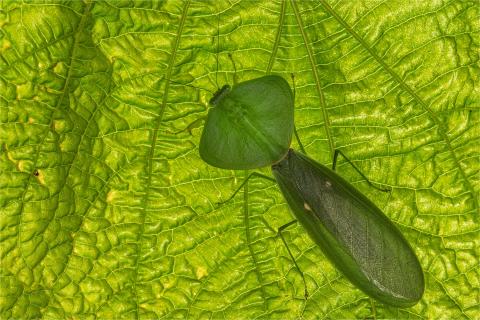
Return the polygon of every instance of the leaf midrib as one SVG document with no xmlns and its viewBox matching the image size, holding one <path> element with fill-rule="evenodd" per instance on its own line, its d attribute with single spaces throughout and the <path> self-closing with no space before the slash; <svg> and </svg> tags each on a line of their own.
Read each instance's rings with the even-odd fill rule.
<svg viewBox="0 0 480 320">
<path fill-rule="evenodd" d="M 140 225 L 140 233 L 138 237 L 140 243 L 145 230 L 145 224 L 147 212 L 147 205 L 150 194 L 152 179 L 154 154 L 157 141 L 158 132 L 163 118 L 167 103 L 170 80 L 180 40 L 190 3 L 190 0 L 186 0 L 179 21 L 179 25 L 177 31 L 171 54 L 168 61 L 165 79 L 166 82 L 161 106 L 154 125 L 151 146 L 147 160 L 147 173 L 146 190 L 142 199 L 143 207 Z M 140 314 L 140 301 L 137 287 L 140 256 L 140 252 L 137 253 L 134 263 L 133 292 L 135 299 L 135 309 L 137 317 L 138 318 Z M 142 249 L 140 245 L 139 251 Z"/>
</svg>

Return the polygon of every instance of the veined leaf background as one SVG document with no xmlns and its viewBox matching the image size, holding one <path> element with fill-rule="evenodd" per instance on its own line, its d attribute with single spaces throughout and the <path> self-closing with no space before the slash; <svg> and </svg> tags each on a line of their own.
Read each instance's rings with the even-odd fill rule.
<svg viewBox="0 0 480 320">
<path fill-rule="evenodd" d="M 346 318 L 479 319 L 479 310 L 479 85 L 479 1 L 126 1 L 0 2 L 0 109 L 1 319 L 54 318 L 150 319 L 190 318 L 233 319 L 246 318 Z M 197 151 L 202 124 L 194 121 L 206 115 L 211 93 L 190 86 L 216 91 L 217 85 L 233 82 L 234 71 L 229 52 L 235 62 L 239 82 L 271 73 L 280 74 L 291 83 L 290 73 L 295 74 L 296 92 L 295 108 L 298 131 L 310 157 L 330 166 L 335 147 L 343 150 L 372 181 L 392 187 L 390 195 L 373 190 L 343 161 L 337 171 L 374 201 L 401 229 L 420 259 L 427 280 L 424 298 L 413 308 L 399 309 L 376 303 L 350 284 L 325 258 L 299 225 L 289 229 L 285 236 L 307 279 L 310 296 L 305 302 L 302 281 L 275 230 L 293 219 L 275 183 L 253 180 L 246 191 L 227 204 L 218 207 L 238 186 L 247 173 L 216 169 L 202 162 Z"/>
</svg>

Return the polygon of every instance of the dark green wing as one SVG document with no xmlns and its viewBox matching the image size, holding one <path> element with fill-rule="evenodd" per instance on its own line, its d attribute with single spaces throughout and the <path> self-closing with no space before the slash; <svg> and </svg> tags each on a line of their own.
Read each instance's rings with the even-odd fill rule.
<svg viewBox="0 0 480 320">
<path fill-rule="evenodd" d="M 377 207 L 350 184 L 331 170 L 303 155 L 290 150 L 286 158 L 276 165 L 272 166 L 272 170 L 289 205 L 298 220 L 335 266 L 353 283 L 360 289 L 372 297 L 384 303 L 399 307 L 413 306 L 421 299 L 424 289 L 424 276 L 418 260 L 414 252 L 398 229 Z"/>
<path fill-rule="evenodd" d="M 215 105 L 210 109 L 200 142 L 200 154 L 203 160 L 213 166 L 228 169 L 248 169 L 264 167 L 280 160 L 286 153 L 290 145 L 294 122 L 294 109 L 292 92 L 287 82 L 280 76 L 271 75 L 243 82 L 233 87 L 230 92 L 223 94 L 220 98 L 215 100 Z"/>
</svg>

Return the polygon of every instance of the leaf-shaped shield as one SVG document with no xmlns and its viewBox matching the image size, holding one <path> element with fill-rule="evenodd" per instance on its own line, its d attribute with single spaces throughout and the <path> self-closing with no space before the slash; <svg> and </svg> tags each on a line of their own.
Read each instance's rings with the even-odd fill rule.
<svg viewBox="0 0 480 320">
<path fill-rule="evenodd" d="M 281 160 L 287 152 L 290 145 L 294 124 L 294 105 L 292 92 L 286 80 L 279 76 L 271 75 L 239 83 L 231 88 L 227 85 L 217 92 L 210 102 L 212 106 L 208 114 L 200 142 L 200 155 L 204 161 L 213 166 L 226 169 L 250 169 L 264 167 Z"/>
</svg>

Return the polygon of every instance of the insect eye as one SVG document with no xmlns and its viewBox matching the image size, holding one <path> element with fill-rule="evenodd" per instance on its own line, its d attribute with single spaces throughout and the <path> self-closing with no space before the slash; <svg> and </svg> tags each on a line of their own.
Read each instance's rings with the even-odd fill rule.
<svg viewBox="0 0 480 320">
<path fill-rule="evenodd" d="M 223 98 L 230 90 L 230 86 L 228 85 L 224 85 L 222 88 L 217 91 L 209 101 L 210 104 L 214 106 L 214 105 L 218 104 L 219 101 L 223 99 Z"/>
</svg>

